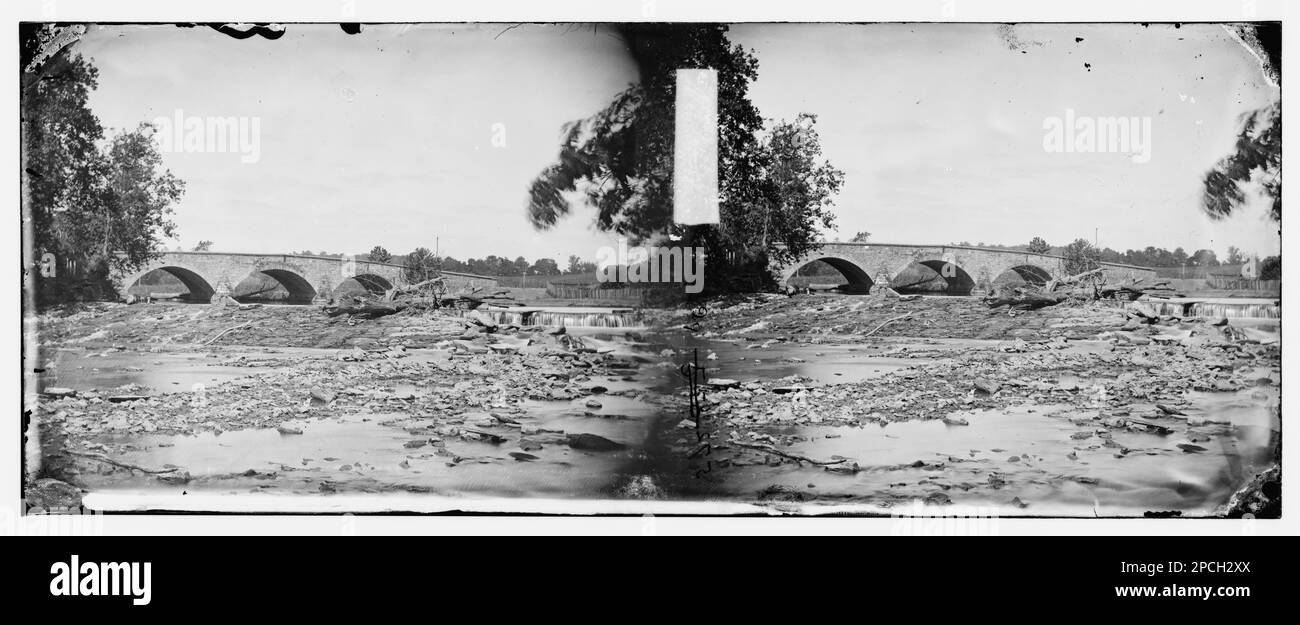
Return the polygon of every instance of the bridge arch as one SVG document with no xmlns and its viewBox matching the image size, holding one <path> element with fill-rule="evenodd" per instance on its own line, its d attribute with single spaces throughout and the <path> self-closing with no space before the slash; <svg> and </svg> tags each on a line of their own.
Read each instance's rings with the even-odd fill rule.
<svg viewBox="0 0 1300 625">
<path fill-rule="evenodd" d="M 121 282 L 121 287 L 124 294 L 137 284 L 144 277 L 156 271 L 162 271 L 178 279 L 185 287 L 189 293 L 188 299 L 197 302 L 208 303 L 215 293 L 215 287 L 195 269 L 177 264 L 166 264 L 149 266 L 129 276 Z"/>
<path fill-rule="evenodd" d="M 867 293 L 874 283 L 866 269 L 851 259 L 835 255 L 813 255 L 787 269 L 782 278 L 781 285 L 788 285 L 797 274 L 799 270 L 815 262 L 823 262 L 835 269 L 847 281 L 843 288 L 846 292 L 857 293 Z"/>
<path fill-rule="evenodd" d="M 360 273 L 340 282 L 334 289 L 335 293 L 344 293 L 353 292 L 358 294 L 362 291 L 372 294 L 383 294 L 394 286 L 390 280 L 381 275 L 370 273 Z"/>
<path fill-rule="evenodd" d="M 891 278 L 891 287 L 902 293 L 914 292 L 929 293 L 941 292 L 950 295 L 969 295 L 976 286 L 976 280 L 968 272 L 955 262 L 940 259 L 914 260 Z"/>
<path fill-rule="evenodd" d="M 247 283 L 249 279 L 261 275 L 269 277 L 287 292 L 287 303 L 311 303 L 316 296 L 317 291 L 312 285 L 310 281 L 294 268 L 274 266 L 263 266 L 254 268 L 241 284 Z"/>
<path fill-rule="evenodd" d="M 916 281 L 918 268 L 928 270 L 933 280 L 947 262 L 956 265 L 951 271 L 956 279 L 956 292 L 965 291 L 966 282 L 974 282 L 976 289 L 987 291 L 994 288 L 998 278 L 1011 269 L 1007 279 L 1019 284 L 1044 281 L 1044 276 L 1061 276 L 1064 269 L 1063 257 L 1047 254 L 1036 254 L 1017 250 L 956 245 L 918 245 L 898 243 L 865 243 L 819 242 L 816 248 L 799 258 L 774 264 L 772 268 L 775 278 L 787 281 L 797 268 L 811 261 L 831 257 L 847 260 L 867 271 L 878 284 L 888 279 L 892 286 L 900 287 Z M 1118 280 L 1155 277 L 1154 269 L 1113 263 L 1102 263 L 1108 270 L 1108 277 Z M 929 286 L 946 290 L 948 283 L 935 280 Z"/>
<path fill-rule="evenodd" d="M 1051 272 L 1039 266 L 1031 264 L 1021 264 L 1009 268 L 1002 272 L 994 281 L 995 286 L 1007 284 L 1017 284 L 1021 282 L 1040 286 L 1044 285 L 1052 279 Z"/>
</svg>

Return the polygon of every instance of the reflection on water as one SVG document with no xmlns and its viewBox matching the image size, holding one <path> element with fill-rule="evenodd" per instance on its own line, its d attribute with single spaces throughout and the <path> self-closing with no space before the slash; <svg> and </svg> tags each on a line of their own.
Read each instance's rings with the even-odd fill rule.
<svg viewBox="0 0 1300 625">
<path fill-rule="evenodd" d="M 861 347 L 849 346 L 822 346 L 813 351 L 804 346 L 782 344 L 759 350 L 721 342 L 714 342 L 701 351 L 707 357 L 709 353 L 718 357 L 714 360 L 706 360 L 700 364 L 707 368 L 710 376 L 746 381 L 775 379 L 793 375 L 807 377 L 824 384 L 859 382 L 919 364 L 922 360 L 896 357 L 874 356 Z"/>
<path fill-rule="evenodd" d="M 850 427 L 793 426 L 769 428 L 768 434 L 796 441 L 787 451 L 818 458 L 845 457 L 855 460 L 863 471 L 851 475 L 829 472 L 818 467 L 770 466 L 762 464 L 729 467 L 720 477 L 694 488 L 702 496 L 753 494 L 774 484 L 827 496 L 847 496 L 887 506 L 942 491 L 962 504 L 1000 506 L 1004 515 L 1064 516 L 1140 516 L 1147 511 L 1179 511 L 1188 516 L 1208 516 L 1251 476 L 1267 467 L 1272 459 L 1271 442 L 1279 425 L 1269 403 L 1244 393 L 1203 395 L 1188 414 L 1230 422 L 1189 429 L 1170 419 L 1176 433 L 1167 436 L 1119 430 L 1104 438 L 1097 434 L 1108 431 L 1098 423 L 1086 423 L 1087 414 L 1061 406 L 1014 407 L 1000 412 L 984 411 L 958 414 L 969 426 L 949 425 L 937 420 Z M 1205 450 L 1189 454 L 1176 445 L 1188 442 L 1190 432 Z"/>
<path fill-rule="evenodd" d="M 302 432 L 290 435 L 274 429 L 256 429 L 185 436 L 102 437 L 93 442 L 123 450 L 114 454 L 121 460 L 151 467 L 182 466 L 191 476 L 190 482 L 167 487 L 151 477 L 112 471 L 82 477 L 91 488 L 158 488 L 179 492 L 262 492 L 319 493 L 324 491 L 371 492 L 435 492 L 445 495 L 468 494 L 479 496 L 532 496 L 595 498 L 610 496 L 624 470 L 644 441 L 647 423 L 637 418 L 616 419 L 583 415 L 567 402 L 537 402 L 536 410 L 520 422 L 539 430 L 527 447 L 511 442 L 499 444 L 440 437 L 428 430 L 435 421 L 398 414 L 355 416 L 337 419 L 293 421 L 285 424 Z M 556 433 L 564 430 L 597 433 L 628 445 L 626 449 L 599 453 L 569 448 Z M 529 461 L 518 461 L 511 453 L 528 453 Z M 517 433 L 504 433 L 511 439 L 518 439 Z"/>
<path fill-rule="evenodd" d="M 131 351 L 91 351 L 76 349 L 59 349 L 41 354 L 45 359 L 40 370 L 33 372 L 36 390 L 41 391 L 48 387 L 63 387 L 80 391 L 110 389 L 129 384 L 147 387 L 159 392 L 175 392 L 190 391 L 195 384 L 213 385 L 267 370 L 267 368 L 219 365 L 220 360 L 203 353 L 179 353 L 171 352 L 155 353 Z"/>
<path fill-rule="evenodd" d="M 776 379 L 794 375 L 807 377 L 824 384 L 858 382 L 924 363 L 932 359 L 921 357 L 904 357 L 901 352 L 919 347 L 936 352 L 973 345 L 992 345 L 990 341 L 968 340 L 945 342 L 929 340 L 922 342 L 891 341 L 886 349 L 857 345 L 819 345 L 791 344 L 775 341 L 753 343 L 737 340 L 702 339 L 683 332 L 667 332 L 614 334 L 589 328 L 581 333 L 585 342 L 600 351 L 671 365 L 677 365 L 698 360 L 698 365 L 706 370 L 708 377 L 736 379 L 742 382 Z M 664 374 L 663 380 L 679 380 L 674 375 Z M 671 372 L 676 367 L 665 367 L 664 371 Z"/>
<path fill-rule="evenodd" d="M 942 492 L 962 504 L 1001 506 L 1005 514 L 1052 516 L 1130 516 L 1175 509 L 1188 516 L 1207 515 L 1272 458 L 1271 443 L 1280 425 L 1271 407 L 1277 400 L 1276 388 L 1263 387 L 1239 393 L 1196 393 L 1187 414 L 1195 420 L 1226 421 L 1192 426 L 1169 418 L 1175 433 L 1166 436 L 1104 427 L 1078 408 L 1044 405 L 962 414 L 969 426 L 921 421 L 862 427 L 789 426 L 771 428 L 767 433 L 793 443 L 785 450 L 817 458 L 846 457 L 862 469 L 850 475 L 808 466 L 733 463 L 696 480 L 679 446 L 690 437 L 676 426 L 686 413 L 668 409 L 655 393 L 678 394 L 683 388 L 675 367 L 697 353 L 710 376 L 748 381 L 798 375 L 826 384 L 864 381 L 944 356 L 942 351 L 993 342 L 893 340 L 858 346 L 799 345 L 699 339 L 688 335 L 572 328 L 591 347 L 646 363 L 626 376 L 599 377 L 583 384 L 605 386 L 608 393 L 566 401 L 525 401 L 517 425 L 500 444 L 435 435 L 439 420 L 414 414 L 366 414 L 293 422 L 302 435 L 259 429 L 193 436 L 104 436 L 95 440 L 123 461 L 149 467 L 178 466 L 191 473 L 190 483 L 168 487 L 153 477 L 116 470 L 82 477 L 94 489 L 138 488 L 182 492 L 384 492 L 405 491 L 454 495 L 607 498 L 646 475 L 671 499 L 755 500 L 756 494 L 774 485 L 820 494 L 824 501 L 863 501 L 890 505 Z M 209 366 L 218 360 L 198 354 L 109 353 L 92 357 L 81 351 L 60 349 L 39 384 L 102 389 L 132 382 L 164 390 L 186 390 L 194 382 L 213 384 L 260 371 L 249 367 Z M 602 452 L 575 450 L 564 442 L 565 433 L 591 433 L 627 445 L 624 449 Z M 398 392 L 437 393 L 434 381 L 414 380 Z M 445 358 L 445 352 L 410 350 L 411 359 Z M 1067 349 L 1089 351 L 1101 345 L 1080 340 Z M 905 347 L 923 347 L 922 358 L 903 357 Z M 299 350 L 327 357 L 336 350 Z M 1179 443 L 1194 443 L 1199 451 L 1183 451 Z"/>
</svg>

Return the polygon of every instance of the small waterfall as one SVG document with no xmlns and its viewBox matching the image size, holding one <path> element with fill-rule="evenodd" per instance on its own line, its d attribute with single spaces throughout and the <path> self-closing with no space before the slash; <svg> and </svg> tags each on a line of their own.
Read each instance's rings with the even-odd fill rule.
<svg viewBox="0 0 1300 625">
<path fill-rule="evenodd" d="M 1237 303 L 1201 302 L 1190 305 L 1190 315 L 1208 318 L 1257 318 L 1276 319 L 1280 318 L 1280 306 L 1276 303 Z"/>
<path fill-rule="evenodd" d="M 1160 315 L 1172 316 L 1184 318 L 1197 317 L 1209 319 L 1232 318 L 1280 319 L 1280 303 L 1276 301 L 1254 300 L 1233 301 L 1228 299 L 1200 300 L 1182 299 L 1152 299 L 1140 302 L 1115 302 L 1114 306 L 1126 308 L 1135 303 L 1140 303 L 1149 307 Z"/>
<path fill-rule="evenodd" d="M 592 311 L 583 309 L 568 311 L 561 309 L 528 309 L 520 310 L 480 309 L 479 313 L 488 317 L 498 324 L 503 325 L 559 327 L 628 328 L 644 327 L 644 323 L 639 313 L 629 310 Z"/>
<path fill-rule="evenodd" d="M 512 325 L 521 326 L 530 325 L 527 320 L 531 313 L 525 313 L 496 310 L 481 310 L 477 312 L 482 316 L 486 316 L 498 325 Z"/>
</svg>

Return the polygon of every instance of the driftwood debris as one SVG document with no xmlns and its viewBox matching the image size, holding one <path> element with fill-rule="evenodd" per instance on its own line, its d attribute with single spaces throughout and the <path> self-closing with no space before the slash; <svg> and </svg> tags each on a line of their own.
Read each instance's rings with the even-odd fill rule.
<svg viewBox="0 0 1300 625">
<path fill-rule="evenodd" d="M 911 312 L 894 317 L 887 320 L 882 323 L 875 328 L 863 335 L 863 337 L 870 336 L 891 323 L 911 317 L 912 313 Z"/>
<path fill-rule="evenodd" d="M 212 338 L 202 343 L 201 345 L 209 345 L 228 333 L 238 329 L 246 327 L 253 323 L 251 320 L 246 322 L 233 326 L 221 332 Z"/>
<path fill-rule="evenodd" d="M 438 276 L 433 278 L 409 285 L 398 286 L 388 289 L 383 297 L 383 301 L 390 302 L 395 300 L 398 296 L 411 293 L 418 293 L 424 291 L 441 291 L 438 287 L 442 287 L 445 283 L 442 277 Z"/>
<path fill-rule="evenodd" d="M 1070 300 L 1114 299 L 1136 301 L 1142 298 L 1165 298 L 1181 296 L 1170 285 L 1169 280 L 1156 280 L 1146 284 L 1142 278 L 1133 279 L 1117 285 L 1106 285 L 1104 279 L 1104 268 L 1100 267 L 1082 273 L 1049 281 L 1040 289 L 1021 287 L 1013 289 L 1011 293 L 985 298 L 985 302 L 992 308 L 1007 306 L 1014 309 L 1033 310 L 1058 304 Z"/>
<path fill-rule="evenodd" d="M 991 308 L 995 309 L 1003 306 L 1007 306 L 1013 309 L 1026 310 L 1033 310 L 1058 304 L 1070 298 L 1070 295 L 1063 293 L 1036 293 L 1017 289 L 1017 292 L 1011 295 L 989 297 L 984 299 L 985 303 Z"/>
<path fill-rule="evenodd" d="M 1055 305 L 1074 299 L 1086 300 L 1096 298 L 1099 294 L 1099 285 L 1105 269 L 1100 267 L 1074 275 L 1050 280 L 1040 288 L 1032 287 L 1018 287 L 1002 293 L 984 298 L 984 302 L 992 309 L 1006 306 L 1011 309 L 1026 310 L 1034 310 Z M 1062 288 L 1071 285 L 1075 287 L 1068 290 Z"/>
<path fill-rule="evenodd" d="M 325 306 L 324 310 L 328 316 L 333 317 L 344 315 L 354 316 L 371 319 L 400 312 L 407 307 L 401 304 L 393 304 L 379 301 L 362 299 L 353 297 L 351 303 L 339 303 Z"/>
<path fill-rule="evenodd" d="M 159 469 L 153 469 L 116 460 L 105 455 L 93 453 L 87 453 L 70 450 L 65 450 L 67 454 L 86 458 L 134 471 L 139 471 L 146 474 L 158 475 L 176 472 L 181 469 L 177 467 Z"/>
<path fill-rule="evenodd" d="M 472 310 L 484 305 L 503 306 L 516 306 L 521 305 L 513 299 L 506 288 L 487 293 L 480 287 L 454 294 L 447 294 L 445 278 L 438 276 L 412 284 L 397 286 L 386 290 L 382 296 L 359 297 L 352 295 L 340 296 L 322 308 L 330 317 L 343 316 L 365 319 L 371 319 L 404 312 L 422 312 L 447 307 Z"/>
<path fill-rule="evenodd" d="M 458 293 L 450 296 L 444 300 L 451 305 L 472 309 L 477 308 L 485 304 L 497 306 L 517 306 L 521 305 L 512 298 L 507 289 L 499 289 L 490 293 L 483 293 L 483 288 L 479 287 L 466 292 Z"/>
<path fill-rule="evenodd" d="M 799 462 L 805 462 L 813 465 L 820 466 L 836 465 L 849 461 L 845 458 L 826 461 L 821 461 L 804 456 L 787 452 L 781 451 L 770 445 L 744 443 L 739 441 L 729 441 L 728 444 L 754 450 Z"/>
<path fill-rule="evenodd" d="M 1183 295 L 1171 287 L 1169 280 L 1158 280 L 1147 285 L 1143 284 L 1143 279 L 1138 278 L 1123 284 L 1101 288 L 1099 292 L 1100 297 L 1111 299 L 1118 299 L 1135 301 L 1144 296 L 1155 298 L 1181 297 Z"/>
<path fill-rule="evenodd" d="M 1099 276 L 1103 274 L 1104 268 L 1099 267 L 1094 269 L 1071 276 L 1049 280 L 1044 287 L 1043 291 L 1049 293 L 1055 291 L 1058 287 L 1069 284 L 1074 284 L 1084 279 L 1095 275 Z"/>
</svg>

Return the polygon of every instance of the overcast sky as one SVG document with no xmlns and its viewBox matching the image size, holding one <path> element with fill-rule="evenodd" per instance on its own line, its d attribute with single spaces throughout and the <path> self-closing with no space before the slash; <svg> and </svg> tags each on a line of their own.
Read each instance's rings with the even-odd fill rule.
<svg viewBox="0 0 1300 625">
<path fill-rule="evenodd" d="M 1056 245 L 1098 233 L 1102 245 L 1121 249 L 1150 246 L 1225 249 L 1230 245 L 1275 254 L 1281 243 L 1260 202 L 1227 223 L 1210 223 L 1199 210 L 1200 176 L 1230 150 L 1241 115 L 1277 98 L 1254 57 L 1218 26 L 1040 25 L 774 25 L 735 25 L 731 38 L 756 52 L 761 67 L 751 95 L 765 118 L 790 118 L 802 110 L 818 114 L 825 156 L 846 172 L 846 185 L 836 201 L 840 239 L 866 229 L 880 242 L 1017 244 L 1039 235 Z M 238 153 L 165 153 L 166 165 L 188 185 L 176 212 L 179 246 L 212 239 L 217 250 L 364 252 L 377 243 L 398 254 L 423 245 L 459 258 L 489 255 L 592 259 L 609 238 L 591 231 L 593 211 L 581 207 L 554 232 L 535 233 L 523 216 L 527 185 L 556 155 L 561 123 L 593 114 L 636 78 L 630 58 L 606 28 L 551 26 L 368 26 L 356 37 L 332 25 L 290 25 L 283 38 L 237 40 L 207 28 L 93 27 L 77 50 L 95 60 L 101 79 L 90 105 L 107 127 L 124 128 L 183 110 L 185 115 L 259 117 L 260 159 L 242 164 Z M 1079 116 L 1151 118 L 1150 162 L 1136 163 L 1125 153 L 1048 153 L 1043 146 L 1045 119 L 1065 115 L 1070 108 Z"/>
</svg>

